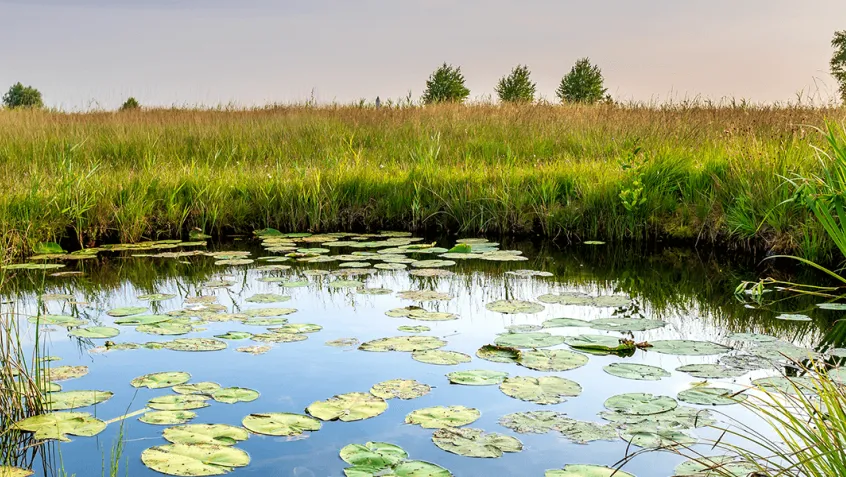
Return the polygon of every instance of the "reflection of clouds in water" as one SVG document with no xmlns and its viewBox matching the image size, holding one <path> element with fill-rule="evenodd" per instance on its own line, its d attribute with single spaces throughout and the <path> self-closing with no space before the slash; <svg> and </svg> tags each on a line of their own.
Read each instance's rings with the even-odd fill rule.
<svg viewBox="0 0 846 477">
<path fill-rule="evenodd" d="M 293 477 L 316 477 L 316 476 L 312 471 L 307 468 L 303 467 L 297 467 L 293 469 L 292 474 Z"/>
</svg>

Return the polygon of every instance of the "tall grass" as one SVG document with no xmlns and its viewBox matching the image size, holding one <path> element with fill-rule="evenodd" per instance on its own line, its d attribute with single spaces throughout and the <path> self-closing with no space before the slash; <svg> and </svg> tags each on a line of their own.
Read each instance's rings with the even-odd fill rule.
<svg viewBox="0 0 846 477">
<path fill-rule="evenodd" d="M 245 111 L 175 110 L 71 114 L 35 111 L 0 111 L 0 175 L 10 179 L 0 193 L 0 222 L 11 235 L 12 250 L 26 253 L 36 242 L 67 238 L 70 246 L 88 246 L 104 241 L 178 236 L 194 226 L 211 233 L 244 232 L 267 226 L 288 230 L 367 230 L 387 228 L 461 233 L 541 234 L 548 237 L 623 241 L 661 239 L 794 253 L 814 260 L 828 256 L 833 243 L 823 238 L 823 229 L 800 203 L 783 204 L 793 194 L 777 176 L 820 174 L 822 166 L 811 157 L 817 138 L 810 126 L 820 126 L 825 118 L 844 120 L 846 110 L 798 107 L 711 106 L 703 103 L 666 106 L 445 106 L 420 108 L 278 107 Z M 641 161 L 635 175 L 622 165 L 637 150 Z M 625 206 L 625 190 L 640 194 L 636 208 Z"/>
</svg>

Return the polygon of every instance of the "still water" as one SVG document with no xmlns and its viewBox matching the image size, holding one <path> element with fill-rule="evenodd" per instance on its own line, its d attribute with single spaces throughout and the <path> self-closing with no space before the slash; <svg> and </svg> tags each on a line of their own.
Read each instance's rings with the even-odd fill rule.
<svg viewBox="0 0 846 477">
<path fill-rule="evenodd" d="M 794 299 L 763 307 L 733 293 L 740 280 L 759 278 L 755 262 L 676 249 L 644 250 L 597 245 L 560 246 L 550 243 L 481 243 L 473 251 L 519 250 L 521 259 L 449 256 L 406 248 L 402 240 L 365 247 L 330 246 L 298 237 L 240 241 L 202 248 L 219 254 L 149 256 L 191 250 L 197 247 L 100 252 L 96 258 L 70 262 L 61 271 L 83 271 L 83 275 L 49 276 L 56 271 L 17 271 L 4 294 L 22 316 L 69 315 L 88 321 L 86 325 L 117 328 L 121 334 L 110 338 L 78 339 L 60 326 L 41 326 L 48 355 L 61 358 L 50 366 L 88 366 L 88 375 L 60 382 L 63 391 L 96 390 L 115 393 L 107 402 L 79 409 L 105 421 L 144 409 L 149 399 L 175 393 L 170 389 L 134 388 L 129 381 L 145 374 L 174 371 L 191 373 L 189 383 L 206 382 L 258 391 L 258 400 L 228 404 L 209 399 L 189 424 L 227 424 L 239 427 L 248 414 L 303 413 L 308 406 L 340 394 L 369 391 L 374 384 L 395 379 L 415 380 L 431 386 L 431 392 L 415 399 L 389 399 L 386 411 L 372 418 L 350 422 L 324 421 L 320 430 L 286 438 L 253 433 L 235 446 L 249 454 L 251 462 L 230 472 L 232 476 L 340 477 L 349 465 L 339 458 L 340 449 L 351 443 L 386 442 L 402 446 L 411 459 L 438 464 L 456 476 L 538 476 L 569 464 L 613 465 L 636 449 L 620 438 L 579 443 L 559 432 L 519 433 L 500 424 L 502 416 L 529 411 L 556 411 L 576 420 L 611 425 L 598 416 L 608 398 L 629 392 L 674 397 L 703 379 L 675 370 L 684 365 L 722 362 L 727 356 L 747 356 L 755 346 L 738 339 L 736 333 L 757 333 L 810 349 L 818 346 L 837 312 L 816 309 L 812 300 Z M 513 363 L 492 362 L 478 358 L 475 352 L 510 330 L 566 336 L 599 335 L 634 338 L 637 343 L 679 339 L 718 343 L 729 347 L 720 353 L 691 356 L 639 350 L 631 356 L 585 354 L 588 364 L 561 372 L 538 371 Z M 71 442 L 51 441 L 35 461 L 36 475 L 55 475 L 100 476 L 121 433 L 125 442 L 118 475 L 149 476 L 162 475 L 144 465 L 140 457 L 147 448 L 169 444 L 161 435 L 166 426 L 145 424 L 135 416 L 111 423 L 95 437 L 70 436 Z M 433 430 L 404 423 L 409 412 L 435 406 L 464 406 L 477 409 L 482 417 L 465 427 L 516 437 L 522 444 L 522 452 L 505 452 L 500 458 L 471 458 L 444 451 L 432 442 Z M 150 349 L 143 344 L 186 338 L 212 338 L 229 332 L 266 333 L 275 326 L 252 326 L 243 314 L 261 308 L 296 309 L 283 317 L 290 323 L 315 324 L 323 328 L 299 341 L 275 343 L 225 339 L 226 349 L 204 353 Z M 477 386 L 450 384 L 447 373 L 482 369 L 507 373 L 510 378 L 556 376 L 579 383 L 582 392 L 557 404 L 539 404 L 507 396 L 497 384 Z M 352 346 L 327 346 L 328 341 L 353 338 L 359 342 L 399 336 L 434 336 L 448 343 L 441 349 L 463 353 L 473 360 L 453 365 L 432 365 L 412 359 L 411 352 L 367 352 Z M 171 315 L 192 327 L 187 334 L 162 336 L 138 331 L 134 326 L 116 325 L 109 311 L 124 307 L 144 307 L 142 315 Z M 664 321 L 665 326 L 635 332 L 594 330 L 587 325 L 539 329 L 548 319 L 569 318 L 587 321 L 611 317 Z M 671 452 L 652 452 L 636 458 L 622 469 L 638 477 L 667 477 L 685 459 Z M 612 363 L 636 363 L 660 367 L 668 373 L 659 380 L 633 380 L 610 375 L 602 368 Z M 756 378 L 778 374 L 776 368 L 744 370 L 736 377 L 709 379 L 709 385 L 738 391 Z M 456 315 L 448 321 L 425 321 L 387 316 L 385 312 L 411 306 Z M 754 422 L 741 405 L 705 406 L 680 402 L 681 406 L 713 410 L 715 420 Z M 547 294 L 617 298 L 613 306 L 599 306 L 588 299 L 572 304 L 552 303 Z M 540 304 L 514 314 L 491 311 L 487 305 L 500 300 L 516 300 Z M 423 290 L 441 292 L 441 300 L 404 299 L 398 292 Z M 697 440 L 714 439 L 719 433 L 710 427 L 683 430 Z M 317 247 L 320 257 L 341 257 L 341 261 L 304 256 L 264 260 Z M 378 243 L 386 237 L 330 237 L 326 239 Z M 785 312 L 811 316 L 812 321 L 788 321 L 775 318 Z M 277 303 L 257 303 L 248 299 L 268 294 L 286 296 Z M 236 351 L 248 346 L 270 346 L 269 352 L 258 355 Z M 448 270 L 441 276 L 418 276 L 408 272 L 423 269 Z M 433 259 L 455 261 L 430 267 L 408 262 Z M 138 349 L 106 349 L 106 344 L 139 343 Z M 399 326 L 425 326 L 431 330 L 417 333 L 398 331 Z M 373 269 L 387 254 L 390 261 L 397 270 Z M 175 295 L 160 302 L 138 299 L 149 294 Z M 331 287 L 338 280 L 361 282 L 362 286 Z M 539 276 L 508 274 L 518 270 L 549 272 Z M 439 239 L 437 247 L 451 248 L 457 239 Z M 221 312 L 236 315 L 225 321 L 208 317 Z M 39 303 L 37 296 L 70 295 Z M 35 326 L 29 326 L 25 339 L 34 340 Z M 560 342 L 544 349 L 571 350 Z M 356 256 L 361 268 L 348 268 Z"/>
</svg>

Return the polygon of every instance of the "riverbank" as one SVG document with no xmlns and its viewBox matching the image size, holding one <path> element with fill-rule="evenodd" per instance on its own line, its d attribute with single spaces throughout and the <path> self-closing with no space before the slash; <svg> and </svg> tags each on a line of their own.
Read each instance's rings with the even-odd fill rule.
<svg viewBox="0 0 846 477">
<path fill-rule="evenodd" d="M 195 227 L 212 234 L 250 231 L 266 227 L 295 231 L 377 230 L 448 231 L 463 234 L 538 234 L 558 239 L 622 241 L 669 240 L 763 252 L 788 252 L 824 261 L 830 246 L 821 228 L 799 204 L 783 203 L 793 195 L 781 177 L 818 172 L 820 165 L 813 146 L 824 147 L 824 138 L 812 128 L 846 120 L 846 109 L 666 107 L 446 106 L 433 108 L 381 109 L 350 107 L 285 107 L 246 111 L 163 110 L 75 114 L 29 111 L 0 111 L 0 169 L 5 185 L 0 191 L 0 226 L 6 250 L 26 254 L 35 243 L 51 240 L 88 246 L 107 240 L 132 241 L 178 237 Z"/>
</svg>

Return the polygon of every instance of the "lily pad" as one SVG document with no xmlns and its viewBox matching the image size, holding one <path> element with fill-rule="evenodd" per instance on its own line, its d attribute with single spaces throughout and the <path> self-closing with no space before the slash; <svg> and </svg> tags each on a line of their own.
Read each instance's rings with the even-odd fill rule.
<svg viewBox="0 0 846 477">
<path fill-rule="evenodd" d="M 228 446 L 234 445 L 238 442 L 244 441 L 249 438 L 249 432 L 243 428 L 222 424 L 188 424 L 169 428 L 164 430 L 163 435 L 164 439 L 175 444 L 210 444 Z"/>
<path fill-rule="evenodd" d="M 415 268 L 428 269 L 433 269 L 451 267 L 457 264 L 455 261 L 449 260 L 422 260 L 411 263 L 411 266 Z"/>
<path fill-rule="evenodd" d="M 397 398 L 404 400 L 408 400 L 418 398 L 428 394 L 431 390 L 430 386 L 419 382 L 415 380 L 395 379 L 376 384 L 371 388 L 370 393 L 377 397 L 387 400 Z"/>
<path fill-rule="evenodd" d="M 407 265 L 403 263 L 387 262 L 389 263 L 379 263 L 374 265 L 374 268 L 381 270 L 403 270 L 407 268 Z"/>
<path fill-rule="evenodd" d="M 821 303 L 816 305 L 817 307 L 824 310 L 837 311 L 846 311 L 846 303 Z"/>
<path fill-rule="evenodd" d="M 112 338 L 119 335 L 120 331 L 116 328 L 100 326 L 91 326 L 93 327 L 77 328 L 69 332 L 69 335 L 81 338 L 94 339 L 105 339 Z"/>
<path fill-rule="evenodd" d="M 514 270 L 505 272 L 506 275 L 515 276 L 521 278 L 528 278 L 541 277 L 543 278 L 552 277 L 555 275 L 553 273 L 542 271 L 528 270 L 522 269 L 524 270 Z"/>
<path fill-rule="evenodd" d="M 753 463 L 738 461 L 737 457 L 731 456 L 715 456 L 711 457 L 701 457 L 695 460 L 689 460 L 678 465 L 674 471 L 674 475 L 678 477 L 746 477 L 751 474 L 761 470 L 758 466 Z"/>
<path fill-rule="evenodd" d="M 317 401 L 308 406 L 306 412 L 312 416 L 324 421 L 328 421 L 339 420 L 343 422 L 357 421 L 367 419 L 378 416 L 386 411 L 388 406 L 386 400 L 368 393 L 355 392 L 335 396 L 325 401 Z"/>
<path fill-rule="evenodd" d="M 430 327 L 419 325 L 417 326 L 402 326 L 398 327 L 398 331 L 412 333 L 422 333 L 431 331 Z"/>
<path fill-rule="evenodd" d="M 507 347 L 522 349 L 541 348 L 556 346 L 564 343 L 565 337 L 543 332 L 536 332 L 534 333 L 510 333 L 498 335 L 495 341 L 496 346 Z"/>
<path fill-rule="evenodd" d="M 288 308 L 260 308 L 254 309 L 246 310 L 242 312 L 243 314 L 253 318 L 266 318 L 284 316 L 291 314 L 297 311 L 296 309 Z"/>
<path fill-rule="evenodd" d="M 40 315 L 38 316 L 33 316 L 28 318 L 27 321 L 33 324 L 44 325 L 68 327 L 77 327 L 85 324 L 86 320 L 79 319 L 72 316 L 62 315 Z"/>
<path fill-rule="evenodd" d="M 320 421 L 309 416 L 290 413 L 267 413 L 263 414 L 251 414 L 243 419 L 242 424 L 245 428 L 256 434 L 275 436 L 296 436 L 301 435 L 305 432 L 317 431 L 321 429 L 322 425 Z"/>
<path fill-rule="evenodd" d="M 564 292 L 557 294 L 548 294 L 540 296 L 537 298 L 540 302 L 548 304 L 575 305 L 591 305 L 593 302 L 593 297 L 584 293 L 576 292 Z"/>
<path fill-rule="evenodd" d="M 697 440 L 684 432 L 679 430 L 657 429 L 648 428 L 646 429 L 639 429 L 636 427 L 623 430 L 620 436 L 623 440 L 633 445 L 644 448 L 654 449 L 678 447 L 688 447 L 696 443 Z"/>
<path fill-rule="evenodd" d="M 210 394 L 221 389 L 219 384 L 212 382 L 198 382 L 200 383 L 186 384 L 182 384 L 173 386 L 172 390 L 179 394 Z"/>
<path fill-rule="evenodd" d="M 48 368 L 45 373 L 50 381 L 63 381 L 78 378 L 87 375 L 89 371 L 88 366 L 57 366 L 59 367 Z"/>
<path fill-rule="evenodd" d="M 326 286 L 329 288 L 336 289 L 351 288 L 355 288 L 364 287 L 364 283 L 359 281 L 351 280 L 338 280 L 330 282 Z"/>
<path fill-rule="evenodd" d="M 486 309 L 490 311 L 506 314 L 519 314 L 523 313 L 528 314 L 534 314 L 542 311 L 546 308 L 541 304 L 527 301 L 515 300 L 499 300 L 485 305 Z"/>
<path fill-rule="evenodd" d="M 622 378 L 636 380 L 656 381 L 668 376 L 672 375 L 662 368 L 654 366 L 634 363 L 612 363 L 602 368 L 607 373 Z"/>
<path fill-rule="evenodd" d="M 488 370 L 470 370 L 468 371 L 458 371 L 447 374 L 450 383 L 455 384 L 477 386 L 481 386 L 501 384 L 508 375 L 508 373 Z"/>
<path fill-rule="evenodd" d="M 545 477 L 635 477 L 634 475 L 623 471 L 603 466 L 586 464 L 570 464 L 559 470 L 549 470 L 545 472 Z M 599 245 L 604 244 L 604 242 L 596 242 L 595 244 Z"/>
<path fill-rule="evenodd" d="M 189 324 L 171 321 L 158 322 L 160 323 L 139 325 L 136 329 L 136 331 L 150 334 L 164 336 L 183 335 L 192 331 L 193 327 Z"/>
<path fill-rule="evenodd" d="M 147 407 L 155 410 L 166 411 L 179 411 L 199 409 L 210 406 L 207 402 L 208 397 L 204 395 L 168 395 L 164 396 L 155 397 L 148 401 Z"/>
<path fill-rule="evenodd" d="M 227 340 L 243 340 L 252 338 L 253 334 L 248 332 L 236 331 L 230 331 L 226 333 L 219 335 L 215 335 L 215 338 Z"/>
<path fill-rule="evenodd" d="M 588 421 L 581 421 L 569 418 L 562 421 L 556 429 L 564 437 L 574 442 L 581 444 L 586 444 L 590 442 L 604 440 L 615 440 L 619 438 L 617 428 L 612 425 Z"/>
<path fill-rule="evenodd" d="M 529 433 L 542 434 L 561 429 L 565 427 L 571 419 L 562 413 L 551 411 L 528 411 L 508 414 L 499 419 L 499 424 L 518 433 L 524 434 Z"/>
<path fill-rule="evenodd" d="M 409 275 L 414 276 L 426 278 L 439 278 L 448 277 L 454 275 L 454 272 L 444 269 L 415 269 L 408 272 Z"/>
<path fill-rule="evenodd" d="M 328 341 L 325 344 L 332 347 L 357 347 L 360 345 L 360 341 L 356 338 L 339 338 L 339 339 Z"/>
<path fill-rule="evenodd" d="M 63 268 L 66 266 L 63 264 L 41 263 L 21 263 L 17 264 L 11 264 L 0 267 L 0 269 L 7 270 L 50 270 Z"/>
<path fill-rule="evenodd" d="M 653 346 L 649 350 L 664 354 L 687 356 L 701 356 L 722 354 L 730 351 L 730 348 L 716 343 L 705 341 L 681 340 L 660 340 L 649 343 Z"/>
<path fill-rule="evenodd" d="M 732 333 L 725 338 L 732 340 L 746 341 L 756 343 L 766 343 L 777 342 L 778 338 L 769 335 L 756 333 Z"/>
<path fill-rule="evenodd" d="M 162 425 L 166 426 L 182 424 L 186 423 L 195 418 L 197 414 L 191 411 L 148 411 L 138 419 L 144 423 L 154 425 Z"/>
<path fill-rule="evenodd" d="M 504 452 L 514 453 L 522 450 L 523 446 L 519 440 L 513 437 L 495 433 L 486 433 L 479 429 L 463 428 L 442 428 L 434 432 L 432 439 L 436 446 L 448 452 L 467 457 L 484 458 L 497 458 L 502 456 Z"/>
<path fill-rule="evenodd" d="M 169 445 L 157 446 L 144 450 L 141 455 L 141 460 L 148 468 L 167 475 L 178 476 L 210 476 L 227 474 L 235 468 L 244 467 L 250 464 L 250 456 L 242 450 L 227 446 L 208 444 L 171 444 Z"/>
<path fill-rule="evenodd" d="M 607 399 L 604 404 L 607 409 L 620 412 L 631 415 L 652 415 L 670 411 L 676 408 L 679 404 L 673 398 L 666 396 L 655 396 L 651 394 L 641 393 L 628 393 L 613 396 Z"/>
<path fill-rule="evenodd" d="M 493 362 L 504 363 L 518 363 L 522 355 L 520 350 L 515 348 L 502 346 L 488 345 L 484 345 L 476 352 L 476 356 L 482 359 Z"/>
<path fill-rule="evenodd" d="M 453 351 L 437 350 L 426 350 L 422 351 L 416 351 L 412 353 L 412 358 L 417 361 L 428 364 L 439 365 L 455 365 L 470 362 L 472 358 L 470 356 L 463 353 Z"/>
<path fill-rule="evenodd" d="M 690 404 L 707 405 L 729 405 L 736 404 L 745 400 L 747 396 L 743 394 L 737 394 L 733 391 L 729 389 L 712 387 L 698 386 L 679 392 L 678 397 L 679 400 Z"/>
<path fill-rule="evenodd" d="M 322 326 L 314 324 L 302 323 L 289 323 L 280 327 L 274 328 L 267 330 L 276 333 L 291 333 L 296 334 L 311 333 L 320 332 L 323 328 Z"/>
<path fill-rule="evenodd" d="M 237 266 L 248 265 L 254 263 L 254 260 L 250 259 L 227 259 L 223 260 L 219 260 L 215 261 L 215 265 L 222 266 Z"/>
<path fill-rule="evenodd" d="M 399 318 L 403 317 L 420 321 L 448 321 L 458 319 L 457 315 L 451 313 L 437 312 L 432 312 L 416 306 L 410 306 L 408 307 L 398 308 L 387 311 L 385 314 L 390 317 Z"/>
<path fill-rule="evenodd" d="M 309 283 L 308 281 L 304 281 L 300 280 L 302 281 L 285 281 L 281 283 L 280 284 L 281 287 L 288 288 L 299 288 L 306 287 L 310 284 Z"/>
<path fill-rule="evenodd" d="M 108 315 L 114 317 L 123 317 L 141 314 L 149 310 L 144 307 L 123 307 L 119 308 L 113 309 L 107 312 Z"/>
<path fill-rule="evenodd" d="M 156 373 L 144 375 L 133 379 L 130 383 L 133 387 L 140 388 L 160 389 L 180 385 L 186 383 L 190 380 L 191 376 L 188 372 L 162 372 L 160 373 Z"/>
<path fill-rule="evenodd" d="M 276 326 L 285 325 L 289 322 L 287 318 L 276 317 L 274 318 L 253 318 L 242 321 L 245 326 L 257 326 L 261 327 Z"/>
<path fill-rule="evenodd" d="M 622 344 L 619 337 L 604 335 L 588 335 L 584 334 L 576 336 L 568 336 L 564 338 L 564 342 L 569 346 L 575 349 L 596 354 L 606 354 L 619 350 Z"/>
<path fill-rule="evenodd" d="M 393 467 L 406 459 L 409 455 L 400 447 L 392 444 L 381 442 L 368 442 L 364 445 L 354 444 L 347 445 L 340 450 L 340 458 L 345 462 L 354 466 L 375 468 L 381 471 Z"/>
<path fill-rule="evenodd" d="M 733 368 L 718 364 L 692 364 L 678 367 L 676 371 L 687 373 L 695 378 L 706 379 L 735 378 L 747 373 L 745 370 Z"/>
<path fill-rule="evenodd" d="M 126 317 L 117 319 L 113 322 L 118 325 L 134 326 L 145 325 L 150 325 L 169 321 L 173 319 L 173 317 L 166 315 L 135 315 L 137 316 Z"/>
<path fill-rule="evenodd" d="M 397 296 L 402 299 L 411 300 L 420 302 L 431 301 L 447 301 L 453 298 L 450 294 L 427 290 L 418 290 L 416 291 L 405 291 L 397 293 Z"/>
<path fill-rule="evenodd" d="M 402 336 L 398 337 L 383 338 L 366 342 L 359 346 L 359 349 L 364 351 L 381 352 L 396 351 L 405 352 L 409 352 L 431 350 L 440 348 L 446 345 L 446 342 L 435 337 L 427 336 Z"/>
<path fill-rule="evenodd" d="M 461 427 L 473 423 L 481 417 L 481 413 L 477 409 L 460 406 L 438 406 L 415 410 L 408 414 L 404 420 L 408 424 L 419 425 L 424 428 L 429 429 L 438 429 L 450 427 Z"/>
<path fill-rule="evenodd" d="M 554 372 L 560 372 L 578 368 L 588 363 L 589 359 L 585 355 L 566 350 L 535 350 L 533 351 L 523 352 L 518 364 L 527 368 L 539 371 Z"/>
<path fill-rule="evenodd" d="M 438 465 L 422 461 L 410 460 L 401 463 L 392 470 L 397 477 L 452 477 L 452 474 L 446 469 Z M 356 476 L 348 476 L 349 477 L 358 477 Z M 361 476 L 364 477 L 370 477 L 368 476 Z"/>
<path fill-rule="evenodd" d="M 590 327 L 591 323 L 584 320 L 562 317 L 564 318 L 556 318 L 548 320 L 543 322 L 542 327 L 545 328 L 573 327 Z"/>
<path fill-rule="evenodd" d="M 291 296 L 268 293 L 269 294 L 257 294 L 250 297 L 245 300 L 246 302 L 253 303 L 258 303 L 265 304 L 285 302 L 290 300 Z"/>
<path fill-rule="evenodd" d="M 305 334 L 295 333 L 267 332 L 269 333 L 256 334 L 252 336 L 253 341 L 268 343 L 289 343 L 303 341 L 307 340 L 309 338 Z"/>
<path fill-rule="evenodd" d="M 64 392 L 51 392 L 45 394 L 45 407 L 53 411 L 74 409 L 86 407 L 98 404 L 106 401 L 113 396 L 113 392 L 103 391 L 68 391 Z"/>
<path fill-rule="evenodd" d="M 802 314 L 780 314 L 775 317 L 775 319 L 786 321 L 808 322 L 813 320 L 809 316 Z"/>
<path fill-rule="evenodd" d="M 168 294 L 157 293 L 153 294 L 140 295 L 136 298 L 139 300 L 144 301 L 156 302 L 169 300 L 178 297 L 174 294 Z"/>
<path fill-rule="evenodd" d="M 505 394 L 514 398 L 543 405 L 564 403 L 567 397 L 574 397 L 579 395 L 583 388 L 577 383 L 567 379 L 554 376 L 543 376 L 538 378 L 532 377 L 507 377 L 500 386 L 500 390 Z"/>
<path fill-rule="evenodd" d="M 604 318 L 594 320 L 589 323 L 589 326 L 594 329 L 609 331 L 644 331 L 656 329 L 666 326 L 666 322 L 659 320 L 624 318 Z"/>
<path fill-rule="evenodd" d="M 201 352 L 218 351 L 226 348 L 227 346 L 225 342 L 216 339 L 204 338 L 186 338 L 184 339 L 178 339 L 164 343 L 164 348 L 176 351 L 197 352 Z"/>
<path fill-rule="evenodd" d="M 248 346 L 236 348 L 236 352 L 240 352 L 255 355 L 261 355 L 267 353 L 272 348 L 269 346 Z"/>
<path fill-rule="evenodd" d="M 33 433 L 36 440 L 56 439 L 62 441 L 69 441 L 68 435 L 84 437 L 92 437 L 103 431 L 106 427 L 106 423 L 86 413 L 74 412 L 52 412 L 27 418 L 17 422 L 13 426 L 14 428 Z"/>
<path fill-rule="evenodd" d="M 259 398 L 259 393 L 256 391 L 251 389 L 236 387 L 231 387 L 227 388 L 223 388 L 216 391 L 211 394 L 211 398 L 218 402 L 230 404 L 234 404 L 240 402 L 249 402 L 254 401 Z"/>
</svg>

